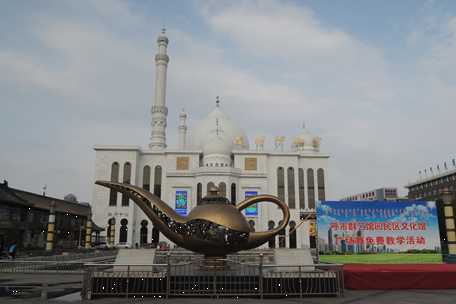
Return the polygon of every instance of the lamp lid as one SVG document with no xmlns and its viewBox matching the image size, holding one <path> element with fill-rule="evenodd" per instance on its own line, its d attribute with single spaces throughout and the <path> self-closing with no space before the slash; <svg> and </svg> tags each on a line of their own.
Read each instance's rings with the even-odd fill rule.
<svg viewBox="0 0 456 304">
<path fill-rule="evenodd" d="M 231 202 L 225 197 L 219 194 L 218 195 L 219 190 L 217 187 L 213 187 L 208 191 L 211 193 L 204 197 L 199 201 L 198 205 L 213 204 L 224 204 L 231 205 Z"/>
</svg>

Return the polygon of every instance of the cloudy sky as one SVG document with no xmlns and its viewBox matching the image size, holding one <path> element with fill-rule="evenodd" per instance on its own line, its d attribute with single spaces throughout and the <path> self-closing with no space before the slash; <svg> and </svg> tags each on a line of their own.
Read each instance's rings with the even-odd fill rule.
<svg viewBox="0 0 456 304">
<path fill-rule="evenodd" d="M 329 161 L 330 199 L 335 200 L 379 187 L 397 187 L 400 195 L 407 195 L 403 185 L 418 179 L 418 172 L 439 165 L 442 172 L 444 162 L 453 170 L 452 159 L 456 158 L 454 134 L 456 107 L 456 1 L 398 1 L 176 1 L 16 1 L 0 0 L 0 180 L 8 180 L 10 187 L 38 193 L 47 185 L 46 195 L 61 198 L 71 192 L 81 201 L 92 201 L 95 152 L 92 145 L 138 145 L 147 150 L 150 139 L 151 107 L 154 101 L 156 40 L 165 24 L 170 60 L 168 71 L 167 99 L 168 113 L 167 143 L 169 148 L 177 148 L 179 117 L 182 107 L 186 108 L 189 129 L 212 112 L 217 91 L 220 97 L 222 111 L 245 129 L 253 149 L 255 136 L 266 136 L 265 148 L 274 149 L 273 137 L 285 135 L 285 149 L 289 149 L 292 141 L 302 129 L 303 121 L 309 133 L 322 138 L 321 151 L 331 153 Z"/>
</svg>

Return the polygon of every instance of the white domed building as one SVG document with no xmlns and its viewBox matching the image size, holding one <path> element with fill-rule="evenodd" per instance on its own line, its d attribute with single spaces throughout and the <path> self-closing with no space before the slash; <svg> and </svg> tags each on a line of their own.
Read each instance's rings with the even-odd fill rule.
<svg viewBox="0 0 456 304">
<path fill-rule="evenodd" d="M 221 111 L 219 101 L 217 96 L 215 108 L 206 118 L 197 124 L 187 133 L 186 116 L 184 109 L 180 115 L 179 136 L 179 149 L 168 149 L 166 143 L 166 120 L 168 113 L 166 105 L 166 80 L 167 66 L 169 59 L 166 51 L 168 39 L 163 28 L 162 35 L 158 39 L 159 51 L 155 58 L 157 67 L 156 76 L 155 103 L 152 107 L 152 128 L 149 149 L 143 149 L 138 146 L 93 146 L 96 151 L 95 180 L 117 181 L 132 184 L 150 191 L 177 210 L 177 199 L 180 203 L 178 212 L 184 215 L 189 213 L 208 192 L 211 187 L 218 186 L 221 195 L 225 196 L 235 205 L 254 195 L 267 194 L 276 196 L 289 206 L 290 212 L 290 223 L 284 232 L 260 247 L 265 249 L 276 244 L 314 210 L 317 201 L 326 200 L 329 192 L 328 181 L 328 153 L 320 153 L 320 138 L 312 136 L 305 128 L 293 138 L 290 151 L 251 150 L 247 133 Z M 94 221 L 106 226 L 110 218 L 116 217 L 114 242 L 145 243 L 171 242 L 156 229 L 144 213 L 130 200 L 121 194 L 95 184 L 92 199 Z M 269 230 L 278 226 L 283 215 L 276 205 L 269 203 L 259 203 L 256 207 L 244 210 L 251 229 L 257 232 Z M 293 248 L 316 247 L 315 237 L 309 234 L 309 223 L 317 216 L 314 214 L 282 243 L 279 247 Z M 262 146 L 261 141 L 255 141 L 256 146 Z"/>
</svg>

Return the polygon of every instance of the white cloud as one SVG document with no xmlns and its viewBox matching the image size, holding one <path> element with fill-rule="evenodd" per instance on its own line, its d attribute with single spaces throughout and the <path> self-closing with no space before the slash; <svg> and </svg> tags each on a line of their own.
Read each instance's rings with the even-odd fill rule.
<svg viewBox="0 0 456 304">
<path fill-rule="evenodd" d="M 216 33 L 228 36 L 235 45 L 232 49 L 242 56 L 260 60 L 266 60 L 279 72 L 283 71 L 287 73 L 305 71 L 307 81 L 312 83 L 312 78 L 323 78 L 327 80 L 326 91 L 340 97 L 340 93 L 346 94 L 347 84 L 352 96 L 354 91 L 361 96 L 381 100 L 388 99 L 395 94 L 388 88 L 388 76 L 386 70 L 386 63 L 383 59 L 380 51 L 362 43 L 340 29 L 324 27 L 309 9 L 290 3 L 285 3 L 271 0 L 269 1 L 246 1 L 220 5 L 207 6 L 202 10 L 201 14 Z"/>
</svg>

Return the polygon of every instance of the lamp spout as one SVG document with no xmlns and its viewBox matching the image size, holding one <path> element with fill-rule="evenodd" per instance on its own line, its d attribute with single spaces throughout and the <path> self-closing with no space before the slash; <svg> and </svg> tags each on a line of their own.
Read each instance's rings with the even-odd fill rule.
<svg viewBox="0 0 456 304">
<path fill-rule="evenodd" d="M 96 184 L 115 190 L 124 194 L 134 201 L 148 217 L 153 223 L 156 228 L 160 231 L 170 240 L 179 246 L 184 246 L 184 241 L 183 236 L 175 232 L 186 223 L 186 217 L 179 214 L 159 198 L 145 189 L 128 184 L 108 181 L 96 181 Z"/>
</svg>

